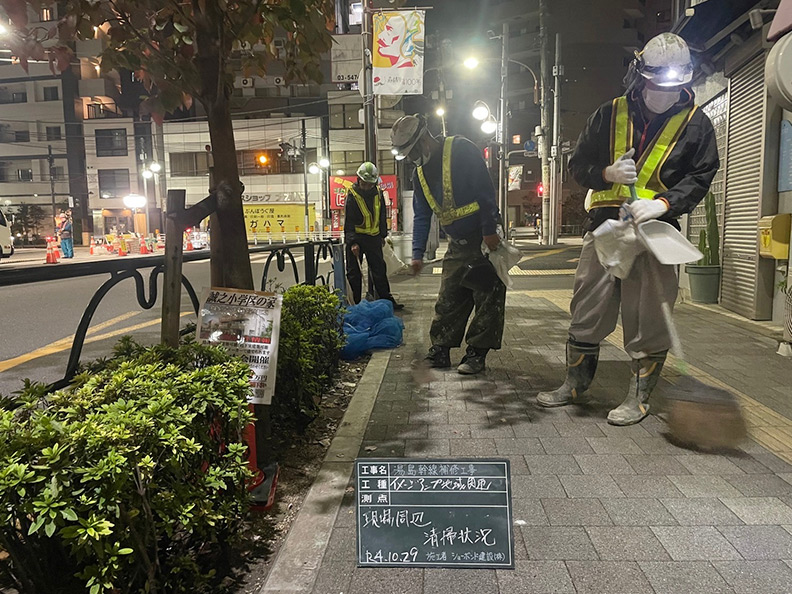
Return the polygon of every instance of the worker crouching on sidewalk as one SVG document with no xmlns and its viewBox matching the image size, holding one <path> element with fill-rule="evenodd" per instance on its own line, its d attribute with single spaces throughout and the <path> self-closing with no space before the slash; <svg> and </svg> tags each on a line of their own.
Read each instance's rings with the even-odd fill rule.
<svg viewBox="0 0 792 594">
<path fill-rule="evenodd" d="M 633 375 L 626 400 L 608 415 L 608 423 L 623 426 L 638 423 L 648 415 L 650 395 L 660 376 L 671 341 L 661 310 L 662 301 L 674 304 L 678 290 L 678 271 L 676 267 L 659 265 L 646 251 L 637 257 L 628 276 L 622 280 L 609 275 L 599 262 L 591 232 L 606 220 L 619 218 L 620 207 L 630 196 L 630 185 L 634 185 L 638 199 L 627 207 L 636 224 L 655 218 L 670 223 L 679 229 L 677 218 L 692 211 L 705 195 L 719 166 L 714 130 L 708 117 L 694 105 L 694 97 L 689 88 L 693 70 L 687 45 L 680 37 L 666 32 L 650 40 L 630 67 L 627 94 L 600 107 L 589 119 L 570 162 L 570 170 L 578 183 L 593 190 L 583 247 L 575 278 L 571 309 L 572 319 L 567 346 L 567 376 L 562 386 L 555 391 L 538 394 L 538 403 L 546 408 L 570 404 L 591 386 L 597 366 L 600 344 L 614 329 L 621 309 L 625 349 L 632 359 Z M 662 296 L 655 287 L 650 266 L 655 266 L 661 279 Z"/>
<path fill-rule="evenodd" d="M 414 212 L 412 268 L 415 274 L 421 271 L 433 213 L 437 215 L 440 224 L 449 239 L 449 247 L 443 260 L 442 281 L 430 334 L 432 345 L 426 358 L 433 368 L 447 368 L 451 366 L 450 349 L 460 346 L 464 337 L 468 346 L 465 355 L 457 369 L 461 374 L 476 374 L 485 370 L 485 359 L 489 349 L 500 349 L 504 325 L 506 288 L 481 252 L 482 240 L 491 251 L 497 250 L 501 240 L 497 232 L 499 213 L 490 176 L 480 150 L 470 141 L 462 137 L 434 138 L 428 131 L 423 116 L 405 116 L 394 124 L 391 134 L 392 144 L 399 157 L 408 159 L 417 167 L 413 176 Z M 475 308 L 475 313 L 465 335 L 470 316 Z"/>
<path fill-rule="evenodd" d="M 392 301 L 395 310 L 403 309 L 403 305 L 397 303 L 392 296 L 387 275 L 387 269 L 383 254 L 383 247 L 388 233 L 385 202 L 383 194 L 378 186 L 379 176 L 376 166 L 370 162 L 365 162 L 357 170 L 358 181 L 348 190 L 346 199 L 344 229 L 345 235 L 347 270 L 347 278 L 352 289 L 354 303 L 360 303 L 362 296 L 362 277 L 361 262 L 365 256 L 378 298 Z"/>
</svg>

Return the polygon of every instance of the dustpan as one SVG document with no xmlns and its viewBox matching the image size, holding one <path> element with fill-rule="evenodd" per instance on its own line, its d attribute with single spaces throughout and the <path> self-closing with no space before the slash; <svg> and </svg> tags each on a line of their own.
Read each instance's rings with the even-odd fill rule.
<svg viewBox="0 0 792 594">
<path fill-rule="evenodd" d="M 692 244 L 671 224 L 657 220 L 649 220 L 638 225 L 638 233 L 643 243 L 662 265 L 679 265 L 698 261 L 703 258 L 703 254 Z"/>
</svg>

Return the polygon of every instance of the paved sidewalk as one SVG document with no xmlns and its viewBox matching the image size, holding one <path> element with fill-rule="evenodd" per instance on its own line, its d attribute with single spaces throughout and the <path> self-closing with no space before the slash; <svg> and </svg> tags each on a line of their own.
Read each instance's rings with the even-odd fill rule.
<svg viewBox="0 0 792 594">
<path fill-rule="evenodd" d="M 616 428 L 604 422 L 608 410 L 622 401 L 629 375 L 628 358 L 619 347 L 619 331 L 602 348 L 601 364 L 587 405 L 548 410 L 535 407 L 536 392 L 555 387 L 562 380 L 570 291 L 532 291 L 532 279 L 518 278 L 508 297 L 505 349 L 488 357 L 489 371 L 479 378 L 467 378 L 450 371 L 413 372 L 410 362 L 425 352 L 439 279 L 427 273 L 419 280 L 402 280 L 393 287 L 407 307 L 405 345 L 394 351 L 377 355 L 376 380 L 381 380 L 376 394 L 370 381 L 357 391 L 362 400 L 344 420 L 342 442 L 334 442 L 321 477 L 305 504 L 262 592 L 299 592 L 319 594 L 572 593 L 766 593 L 792 591 L 792 464 L 792 422 L 783 414 L 791 414 L 792 361 L 775 356 L 775 342 L 715 312 L 681 305 L 677 315 L 692 371 L 703 380 L 730 387 L 741 398 L 753 439 L 732 455 L 710 455 L 677 448 L 663 437 L 665 426 L 660 416 L 652 416 L 636 427 Z M 350 475 L 355 450 L 360 457 L 508 457 L 512 465 L 516 570 L 365 569 L 356 567 L 354 496 Z M 286 579 L 292 568 L 304 572 L 300 585 Z M 463 354 L 458 349 L 451 354 L 456 362 Z M 321 531 L 334 520 L 331 533 Z"/>
</svg>

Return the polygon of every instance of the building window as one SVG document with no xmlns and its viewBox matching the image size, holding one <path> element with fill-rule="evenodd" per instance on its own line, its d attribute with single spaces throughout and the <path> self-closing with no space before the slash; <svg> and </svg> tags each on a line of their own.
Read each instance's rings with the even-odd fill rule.
<svg viewBox="0 0 792 594">
<path fill-rule="evenodd" d="M 393 154 L 388 150 L 385 151 L 379 151 L 378 158 L 378 169 L 380 176 L 385 175 L 396 175 L 396 162 Z"/>
<path fill-rule="evenodd" d="M 116 198 L 125 196 L 130 193 L 130 177 L 128 169 L 107 169 L 98 171 L 99 192 L 101 198 Z"/>
<path fill-rule="evenodd" d="M 27 95 L 26 91 L 21 91 L 12 93 L 11 103 L 27 103 Z"/>
<path fill-rule="evenodd" d="M 40 22 L 49 22 L 53 20 L 53 16 L 52 9 L 48 7 L 41 7 L 39 16 L 40 18 Z"/>
<path fill-rule="evenodd" d="M 95 131 L 96 149 L 96 157 L 121 156 L 125 156 L 128 154 L 127 137 L 127 132 L 125 128 L 119 129 L 101 129 Z"/>
<path fill-rule="evenodd" d="M 47 141 L 53 141 L 62 140 L 62 134 L 60 126 L 46 126 L 46 137 Z"/>
<path fill-rule="evenodd" d="M 14 142 L 30 142 L 30 134 L 29 130 L 19 130 L 14 132 Z"/>
<path fill-rule="evenodd" d="M 24 168 L 22 169 L 18 169 L 17 172 L 18 181 L 25 182 L 33 182 L 33 174 L 31 168 Z"/>
<path fill-rule="evenodd" d="M 344 171 L 346 175 L 353 176 L 359 167 L 364 161 L 364 151 L 333 151 L 331 154 L 331 167 L 333 172 L 340 170 Z"/>
<path fill-rule="evenodd" d="M 170 167 L 170 175 L 176 177 L 191 177 L 208 175 L 209 171 L 209 154 L 205 152 L 192 152 L 188 153 L 169 153 Z"/>
<path fill-rule="evenodd" d="M 59 96 L 59 88 L 56 86 L 49 86 L 43 88 L 43 97 L 44 101 L 58 101 L 60 97 Z"/>
<path fill-rule="evenodd" d="M 340 105 L 329 105 L 330 115 L 330 129 L 362 129 L 363 125 L 359 123 L 359 118 L 358 114 L 361 106 L 357 104 L 344 104 Z"/>
</svg>

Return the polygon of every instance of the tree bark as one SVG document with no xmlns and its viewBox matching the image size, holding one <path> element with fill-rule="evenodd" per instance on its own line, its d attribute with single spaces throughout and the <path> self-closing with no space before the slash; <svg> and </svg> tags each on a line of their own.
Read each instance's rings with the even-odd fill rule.
<svg viewBox="0 0 792 594">
<path fill-rule="evenodd" d="M 217 98 L 209 110 L 208 119 L 213 158 L 213 175 L 216 188 L 225 183 L 231 191 L 217 193 L 217 210 L 212 222 L 217 224 L 218 229 L 213 227 L 212 252 L 212 259 L 220 264 L 221 268 L 212 265 L 212 286 L 250 290 L 254 289 L 241 196 L 242 189 L 239 176 L 234 136 L 229 101 L 223 96 Z"/>
</svg>

